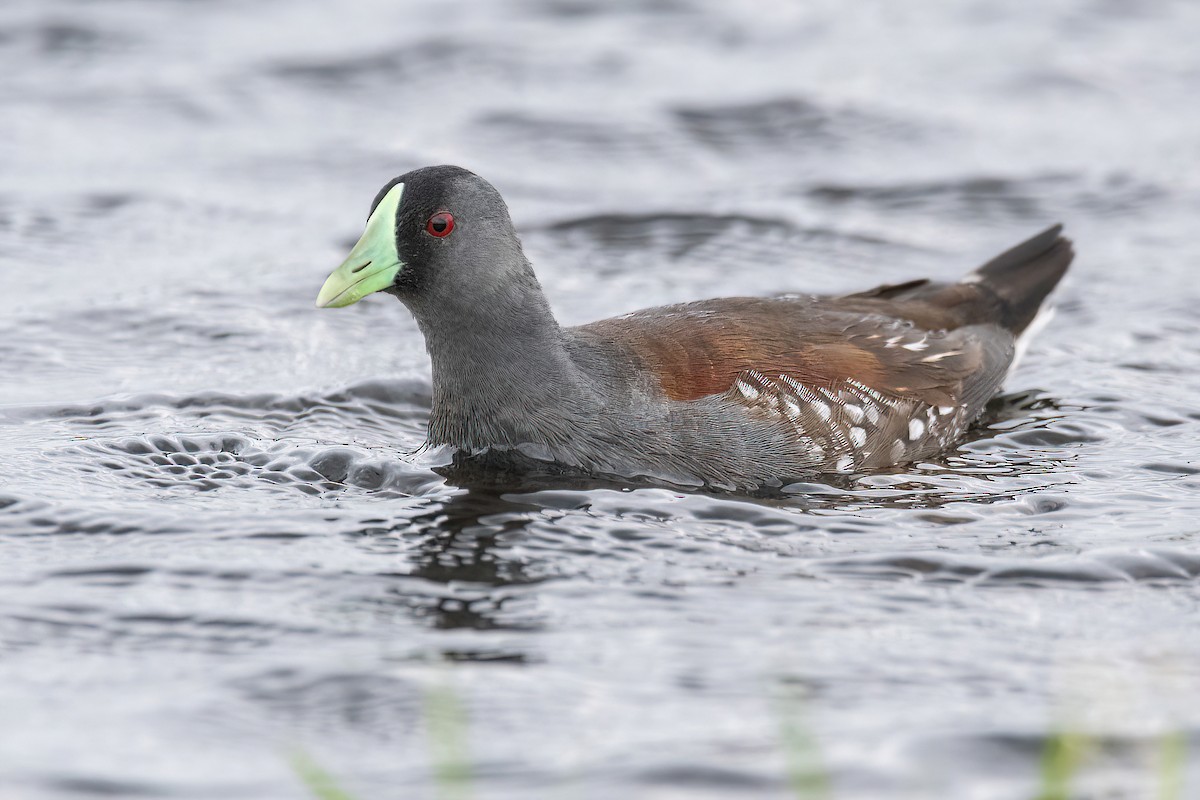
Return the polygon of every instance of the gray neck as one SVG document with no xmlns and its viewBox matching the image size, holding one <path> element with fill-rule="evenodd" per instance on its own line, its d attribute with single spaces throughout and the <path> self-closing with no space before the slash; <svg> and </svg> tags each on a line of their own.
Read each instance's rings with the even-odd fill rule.
<svg viewBox="0 0 1200 800">
<path fill-rule="evenodd" d="M 423 333 L 432 363 L 433 399 L 428 441 L 473 450 L 491 446 L 542 445 L 553 448 L 576 438 L 578 425 L 598 406 L 590 381 L 566 351 L 561 331 L 527 262 L 514 280 L 503 281 L 482 297 L 476 292 L 449 291 L 421 298 L 405 299 Z"/>
</svg>

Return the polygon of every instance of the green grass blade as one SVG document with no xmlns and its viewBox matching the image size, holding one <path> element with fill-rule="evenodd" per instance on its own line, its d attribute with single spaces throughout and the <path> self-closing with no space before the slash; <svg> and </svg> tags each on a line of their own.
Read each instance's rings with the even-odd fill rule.
<svg viewBox="0 0 1200 800">
<path fill-rule="evenodd" d="M 289 760 L 293 770 L 301 781 L 318 800 L 354 800 L 353 796 L 343 790 L 337 785 L 332 776 L 315 763 L 313 759 L 306 753 L 297 750 Z"/>
<path fill-rule="evenodd" d="M 1164 734 L 1160 741 L 1158 770 L 1159 784 L 1158 800 L 1183 800 L 1183 777 L 1186 760 L 1186 736 L 1180 731 Z"/>
<path fill-rule="evenodd" d="M 441 800 L 468 800 L 472 795 L 470 759 L 467 744 L 467 734 L 468 724 L 465 710 L 458 695 L 449 687 L 439 687 L 428 690 L 425 696 L 425 712 L 428 737 L 433 763 L 434 780 Z"/>
<path fill-rule="evenodd" d="M 830 780 L 816 739 L 803 723 L 802 699 L 796 691 L 785 691 L 781 699 L 781 742 L 786 764 L 788 783 L 798 800 L 824 800 L 830 797 Z"/>
<path fill-rule="evenodd" d="M 1082 733 L 1064 731 L 1053 734 L 1049 737 L 1043 750 L 1041 767 L 1042 783 L 1041 791 L 1037 796 L 1037 800 L 1069 800 L 1071 785 L 1084 760 L 1091 749 L 1092 743 L 1088 736 Z"/>
</svg>

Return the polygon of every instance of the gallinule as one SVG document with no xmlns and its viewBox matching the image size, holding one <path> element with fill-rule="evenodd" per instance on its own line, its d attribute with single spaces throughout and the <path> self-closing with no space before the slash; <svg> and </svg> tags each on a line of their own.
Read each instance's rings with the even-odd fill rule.
<svg viewBox="0 0 1200 800">
<path fill-rule="evenodd" d="M 723 298 L 648 309 L 576 327 L 560 327 L 525 256 L 502 197 L 487 181 L 460 167 L 438 166 L 414 170 L 390 181 L 375 198 L 365 231 L 345 262 L 328 277 L 317 298 L 318 307 L 347 307 L 373 292 L 392 293 L 410 309 L 423 333 L 432 362 L 433 394 L 428 440 L 470 453 L 513 451 L 574 470 L 621 476 L 647 476 L 677 483 L 747 490 L 817 473 L 862 472 L 925 459 L 953 445 L 996 393 L 1013 361 L 1017 340 L 1073 260 L 1071 245 L 1057 225 L 998 256 L 954 284 L 915 280 L 848 295 Z"/>
</svg>

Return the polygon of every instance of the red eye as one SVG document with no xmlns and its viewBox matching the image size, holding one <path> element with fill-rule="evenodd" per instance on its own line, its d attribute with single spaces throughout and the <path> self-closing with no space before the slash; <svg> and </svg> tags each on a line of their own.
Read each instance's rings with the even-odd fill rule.
<svg viewBox="0 0 1200 800">
<path fill-rule="evenodd" d="M 431 235 L 435 237 L 442 238 L 447 236 L 453 231 L 455 224 L 453 216 L 447 212 L 438 212 L 431 216 L 426 225 L 426 231 Z"/>
</svg>

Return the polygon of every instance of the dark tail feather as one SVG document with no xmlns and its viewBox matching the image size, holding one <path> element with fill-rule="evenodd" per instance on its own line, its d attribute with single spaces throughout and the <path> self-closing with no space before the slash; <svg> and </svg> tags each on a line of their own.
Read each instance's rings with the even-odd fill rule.
<svg viewBox="0 0 1200 800">
<path fill-rule="evenodd" d="M 1062 226 L 1056 225 L 999 255 L 976 270 L 967 280 L 987 287 L 1001 302 L 1001 323 L 1015 334 L 1021 333 L 1034 319 L 1043 301 L 1064 275 L 1074 256 L 1071 241 L 1061 236 Z"/>
</svg>

